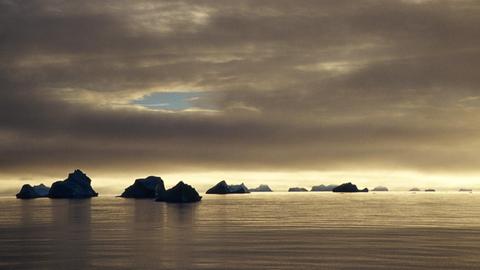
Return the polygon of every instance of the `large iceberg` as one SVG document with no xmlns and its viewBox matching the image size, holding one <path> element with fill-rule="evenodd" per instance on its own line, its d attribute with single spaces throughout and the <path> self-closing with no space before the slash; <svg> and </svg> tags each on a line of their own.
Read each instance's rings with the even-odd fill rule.
<svg viewBox="0 0 480 270">
<path fill-rule="evenodd" d="M 51 187 L 49 192 L 48 197 L 53 198 L 89 198 L 98 196 L 98 193 L 94 191 L 91 185 L 91 179 L 84 173 L 78 169 L 69 174 L 68 178 L 62 181 L 58 181 L 53 183 Z"/>
<path fill-rule="evenodd" d="M 161 192 L 165 191 L 164 182 L 160 177 L 153 176 L 149 176 L 146 178 L 136 179 L 132 185 L 126 188 L 124 192 L 119 196 L 126 198 L 156 198 L 156 192 Z"/>
<path fill-rule="evenodd" d="M 200 201 L 202 197 L 198 193 L 194 188 L 187 184 L 182 181 L 180 181 L 177 185 L 165 191 L 157 191 L 156 201 L 164 201 L 170 203 L 191 203 Z"/>
</svg>

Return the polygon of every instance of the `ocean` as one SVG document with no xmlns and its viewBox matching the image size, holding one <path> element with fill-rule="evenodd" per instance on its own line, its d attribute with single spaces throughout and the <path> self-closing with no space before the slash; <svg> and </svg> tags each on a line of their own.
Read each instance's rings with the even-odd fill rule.
<svg viewBox="0 0 480 270">
<path fill-rule="evenodd" d="M 205 195 L 200 203 L 179 205 L 147 200 L 126 199 L 109 196 L 83 200 L 54 200 L 48 199 L 18 200 L 12 197 L 0 199 L 0 269 L 211 269 L 451 269 L 480 269 L 480 194 L 453 192 L 418 193 L 400 192 L 341 194 L 326 192 L 292 193 L 274 192 L 231 195 Z"/>
</svg>

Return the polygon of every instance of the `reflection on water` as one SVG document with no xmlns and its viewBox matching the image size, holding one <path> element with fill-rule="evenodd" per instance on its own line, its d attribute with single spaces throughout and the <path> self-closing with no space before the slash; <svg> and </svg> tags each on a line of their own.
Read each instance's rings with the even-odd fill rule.
<svg viewBox="0 0 480 270">
<path fill-rule="evenodd" d="M 220 196 L 207 194 L 201 203 L 183 205 L 162 203 L 149 200 L 133 200 L 110 197 L 101 197 L 88 200 L 58 200 L 42 199 L 32 200 L 0 199 L 0 269 L 320 269 L 455 269 L 476 268 L 480 262 L 480 195 L 467 193 L 450 193 L 420 194 L 390 192 L 381 194 L 281 193 Z"/>
</svg>

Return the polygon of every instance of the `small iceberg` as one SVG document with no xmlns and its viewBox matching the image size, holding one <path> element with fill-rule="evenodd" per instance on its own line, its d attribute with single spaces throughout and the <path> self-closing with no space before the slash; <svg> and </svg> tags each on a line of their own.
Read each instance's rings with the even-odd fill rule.
<svg viewBox="0 0 480 270">
<path fill-rule="evenodd" d="M 389 191 L 387 187 L 382 186 L 378 186 L 376 187 L 371 191 L 381 192 L 385 192 Z"/>
<path fill-rule="evenodd" d="M 242 183 L 243 184 L 237 185 L 228 185 L 225 180 L 222 180 L 222 181 L 218 183 L 207 191 L 206 194 L 237 194 L 250 193 L 249 189 Z"/>
<path fill-rule="evenodd" d="M 341 185 L 333 189 L 333 192 L 349 193 L 360 192 L 368 192 L 368 189 L 366 188 L 359 190 L 356 185 L 355 185 L 350 182 L 342 184 Z"/>
<path fill-rule="evenodd" d="M 250 192 L 272 192 L 271 188 L 268 185 L 262 184 L 257 187 L 258 188 L 249 189 Z"/>
<path fill-rule="evenodd" d="M 30 184 L 26 184 L 24 185 L 23 185 L 20 191 L 16 194 L 16 198 L 21 199 L 31 199 L 44 197 L 48 197 L 49 191 L 51 189 L 43 184 L 32 186 Z"/>
<path fill-rule="evenodd" d="M 307 192 L 309 191 L 305 188 L 301 187 L 291 187 L 293 188 L 289 188 L 288 191 L 289 192 Z"/>
<path fill-rule="evenodd" d="M 326 185 L 320 184 L 322 185 L 312 186 L 311 191 L 318 192 L 322 192 L 331 191 L 329 192 L 334 191 L 332 190 L 338 186 L 339 185 L 329 184 L 331 185 Z"/>
</svg>

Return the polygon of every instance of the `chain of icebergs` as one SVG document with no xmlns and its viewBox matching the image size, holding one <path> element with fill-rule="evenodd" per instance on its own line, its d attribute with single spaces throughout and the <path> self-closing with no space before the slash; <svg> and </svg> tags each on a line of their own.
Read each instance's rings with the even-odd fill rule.
<svg viewBox="0 0 480 270">
<path fill-rule="evenodd" d="M 126 188 L 120 197 L 127 198 L 151 198 L 160 201 L 171 203 L 186 203 L 199 202 L 202 198 L 194 188 L 187 184 L 181 181 L 171 188 L 166 190 L 162 178 L 154 176 L 150 176 L 144 179 L 136 179 L 132 185 Z M 34 186 L 27 184 L 23 185 L 16 197 L 20 199 L 30 199 L 43 197 L 56 198 L 73 198 L 78 199 L 95 197 L 99 195 L 91 186 L 91 179 L 83 172 L 78 169 L 69 174 L 66 180 L 54 182 L 50 188 L 42 184 Z M 248 189 L 243 183 L 239 185 L 228 185 L 225 181 L 221 181 L 206 192 L 206 194 L 234 194 L 256 192 L 270 192 L 272 191 L 268 185 L 262 185 L 253 189 Z M 368 188 L 358 189 L 357 186 L 349 182 L 339 185 L 325 185 L 313 186 L 311 191 L 353 192 L 368 192 Z M 306 188 L 294 187 L 287 190 L 290 192 L 304 192 L 308 191 Z M 386 187 L 379 186 L 372 191 L 389 191 Z M 426 193 L 436 191 L 433 189 L 425 189 Z M 414 188 L 409 191 L 421 191 L 417 188 Z M 460 191 L 472 191 L 469 189 L 461 189 Z"/>
</svg>

